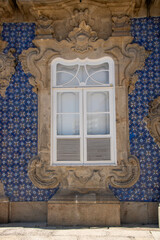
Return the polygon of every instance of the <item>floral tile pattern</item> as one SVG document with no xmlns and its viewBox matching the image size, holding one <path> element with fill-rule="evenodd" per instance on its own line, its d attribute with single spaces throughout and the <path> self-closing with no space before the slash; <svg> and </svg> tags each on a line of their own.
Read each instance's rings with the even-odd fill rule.
<svg viewBox="0 0 160 240">
<path fill-rule="evenodd" d="M 136 156 L 139 160 L 141 169 L 139 181 L 132 187 L 128 189 L 114 189 L 112 188 L 115 194 L 120 200 L 125 201 L 160 201 L 160 149 L 153 139 L 150 135 L 149 131 L 146 129 L 146 125 L 144 121 L 144 117 L 148 115 L 149 103 L 160 95 L 160 18 L 156 17 L 157 18 L 150 18 L 132 19 L 132 26 L 131 31 L 134 38 L 134 42 L 145 47 L 145 49 L 151 51 L 150 55 L 146 61 L 145 65 L 142 71 L 137 71 L 139 78 L 136 84 L 135 90 L 129 95 L 129 114 L 130 146 L 130 150 L 131 154 Z"/>
<path fill-rule="evenodd" d="M 5 98 L 0 97 L 0 132 L 1 136 L 0 141 L 0 174 L 2 182 L 3 182 L 6 194 L 10 199 L 12 201 L 45 201 L 52 197 L 55 192 L 55 189 L 49 190 L 38 189 L 31 182 L 27 174 L 28 161 L 34 156 L 37 155 L 37 128 L 38 108 L 37 95 L 32 90 L 32 86 L 29 84 L 28 77 L 23 71 L 20 63 L 18 59 L 19 54 L 25 49 L 30 47 L 34 47 L 32 41 L 34 39 L 35 25 L 28 23 L 11 23 L 9 24 L 4 24 L 2 34 L 3 40 L 7 41 L 8 45 L 5 51 L 8 51 L 9 48 L 15 48 L 16 50 L 15 56 L 17 61 L 16 72 L 13 76 L 7 89 Z"/>
<path fill-rule="evenodd" d="M 19 54 L 24 50 L 34 46 L 32 42 L 34 38 L 35 26 L 33 23 L 9 23 L 3 25 L 3 30 L 2 34 L 3 40 L 7 41 L 8 45 L 5 52 L 10 48 L 16 48 L 15 56 L 17 61 L 16 72 L 13 76 L 9 86 L 7 89 L 5 98 L 0 97 L 0 178 L 4 185 L 6 195 L 13 201 L 47 201 L 54 195 L 57 189 L 53 189 L 45 190 L 36 188 L 31 182 L 27 174 L 27 168 L 29 160 L 37 154 L 37 124 L 38 110 L 37 95 L 32 92 L 32 88 L 28 80 L 28 75 L 24 74 L 20 63 L 18 59 Z M 123 201 L 160 201 L 160 150 L 149 133 L 144 122 L 144 117 L 148 115 L 149 102 L 160 95 L 160 84 L 159 73 L 160 57 L 159 53 L 160 47 L 160 40 L 159 36 L 160 26 L 160 18 L 143 18 L 139 19 L 132 19 L 132 34 L 134 38 L 134 42 L 144 46 L 148 50 L 153 51 L 146 61 L 145 67 L 142 71 L 138 71 L 139 79 L 134 90 L 129 96 L 130 141 L 130 146 L 131 154 L 137 156 L 140 162 L 141 170 L 141 175 L 139 181 L 132 187 L 128 189 L 117 189 L 111 188 L 119 199 Z"/>
</svg>

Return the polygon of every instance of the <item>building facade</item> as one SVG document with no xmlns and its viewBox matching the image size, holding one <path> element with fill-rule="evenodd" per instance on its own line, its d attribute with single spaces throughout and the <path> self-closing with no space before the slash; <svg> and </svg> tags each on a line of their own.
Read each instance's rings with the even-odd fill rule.
<svg viewBox="0 0 160 240">
<path fill-rule="evenodd" d="M 150 2 L 132 0 L 115 1 L 91 1 L 87 0 L 77 1 L 34 1 L 16 0 L 18 1 L 0 1 L 1 34 L 0 45 L 0 117 L 1 121 L 0 130 L 1 137 L 0 174 L 0 222 L 45 221 L 52 225 L 78 225 L 97 226 L 108 225 L 115 226 L 125 223 L 136 223 L 145 224 L 158 222 L 158 203 L 160 199 L 160 180 L 159 175 L 160 147 L 160 112 L 159 43 L 160 20 L 159 13 L 159 1 Z"/>
</svg>

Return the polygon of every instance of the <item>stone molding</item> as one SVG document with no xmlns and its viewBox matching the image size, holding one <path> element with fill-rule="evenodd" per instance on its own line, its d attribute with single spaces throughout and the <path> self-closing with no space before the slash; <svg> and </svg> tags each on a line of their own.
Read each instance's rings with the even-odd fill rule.
<svg viewBox="0 0 160 240">
<path fill-rule="evenodd" d="M 9 49 L 8 53 L 3 53 L 3 51 L 7 45 L 7 42 L 0 40 L 0 93 L 2 97 L 5 97 L 5 93 L 6 89 L 9 85 L 9 84 L 11 77 L 15 72 L 15 56 L 14 58 L 13 54 L 15 50 L 16 49 L 10 48 L 12 49 Z"/>
<path fill-rule="evenodd" d="M 144 118 L 146 119 L 144 119 L 147 125 L 147 127 L 151 135 L 154 139 L 155 141 L 158 145 L 160 148 L 160 97 L 156 98 L 155 100 L 151 101 L 149 109 L 149 113 L 147 117 Z"/>
<path fill-rule="evenodd" d="M 36 187 L 47 189 L 48 188 L 53 188 L 58 186 L 62 189 L 66 189 L 83 193 L 86 193 L 90 191 L 103 192 L 107 191 L 110 183 L 114 187 L 120 188 L 131 187 L 138 180 L 140 173 L 139 160 L 134 156 L 130 156 L 129 146 L 128 109 L 128 92 L 134 89 L 136 80 L 135 71 L 142 69 L 145 61 L 149 54 L 143 47 L 132 43 L 133 38 L 129 36 L 110 37 L 106 40 L 98 38 L 98 34 L 83 19 L 77 27 L 72 27 L 65 40 L 58 41 L 54 38 L 38 39 L 33 40 L 35 47 L 23 51 L 19 58 L 22 64 L 23 69 L 25 73 L 31 73 L 30 81 L 34 91 L 38 92 L 39 106 L 39 110 L 38 149 L 39 155 L 31 160 L 28 167 L 28 173 L 31 180 Z M 59 57 L 70 60 L 77 58 L 83 59 L 87 58 L 96 59 L 109 55 L 115 61 L 115 78 L 116 96 L 117 146 L 117 166 L 51 166 L 50 151 L 51 146 L 50 139 L 51 106 L 50 105 L 51 100 L 50 96 L 51 76 L 51 72 L 50 65 L 53 59 Z"/>
</svg>

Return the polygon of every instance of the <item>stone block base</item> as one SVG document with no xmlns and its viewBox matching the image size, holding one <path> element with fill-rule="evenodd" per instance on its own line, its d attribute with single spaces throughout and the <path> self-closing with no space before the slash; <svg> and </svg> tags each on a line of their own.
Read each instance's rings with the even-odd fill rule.
<svg viewBox="0 0 160 240">
<path fill-rule="evenodd" d="M 59 225 L 68 226 L 120 226 L 120 206 L 119 204 L 109 203 L 105 204 L 91 203 L 93 204 L 86 203 L 62 204 L 64 203 L 57 204 L 53 203 L 55 204 L 50 203 L 49 205 L 48 203 L 48 225 L 61 226 Z"/>
<path fill-rule="evenodd" d="M 8 223 L 9 213 L 9 203 L 6 199 L 6 201 L 0 201 L 0 223 L 3 224 Z"/>
<path fill-rule="evenodd" d="M 120 202 L 116 199 L 107 201 L 108 196 L 98 196 L 95 194 L 86 194 L 80 195 L 80 194 L 72 196 L 62 196 L 57 194 L 57 196 L 48 202 L 48 225 L 61 226 L 116 226 L 120 226 Z"/>
</svg>

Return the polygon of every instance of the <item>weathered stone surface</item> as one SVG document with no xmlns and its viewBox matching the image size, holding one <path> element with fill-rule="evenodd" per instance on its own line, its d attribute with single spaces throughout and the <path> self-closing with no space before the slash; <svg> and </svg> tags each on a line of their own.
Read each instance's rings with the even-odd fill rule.
<svg viewBox="0 0 160 240">
<path fill-rule="evenodd" d="M 5 199 L 1 200 L 0 198 L 0 224 L 8 223 L 9 211 L 9 200 L 8 199 L 4 200 Z"/>
<path fill-rule="evenodd" d="M 45 202 L 11 202 L 10 205 L 10 222 L 46 222 L 47 218 L 47 203 Z"/>
<path fill-rule="evenodd" d="M 160 16 L 160 1 L 158 0 L 151 1 L 141 0 L 136 0 L 135 3 L 134 13 L 134 17 L 151 17 L 151 16 L 153 17 Z"/>
<path fill-rule="evenodd" d="M 158 222 L 158 203 L 142 202 L 121 202 L 121 223 L 124 224 L 157 224 Z"/>
<path fill-rule="evenodd" d="M 12 20 L 12 16 L 13 18 L 15 8 L 12 0 L 0 0 L 0 19 L 2 20 L 6 19 L 4 20 L 8 19 Z"/>
<path fill-rule="evenodd" d="M 51 225 L 58 226 L 56 225 L 71 226 L 119 226 L 120 224 L 120 205 L 116 203 L 101 203 L 99 204 L 98 202 L 92 203 L 82 203 L 82 205 L 79 201 L 79 203 L 62 203 L 49 203 L 48 206 L 48 224 Z"/>
</svg>

